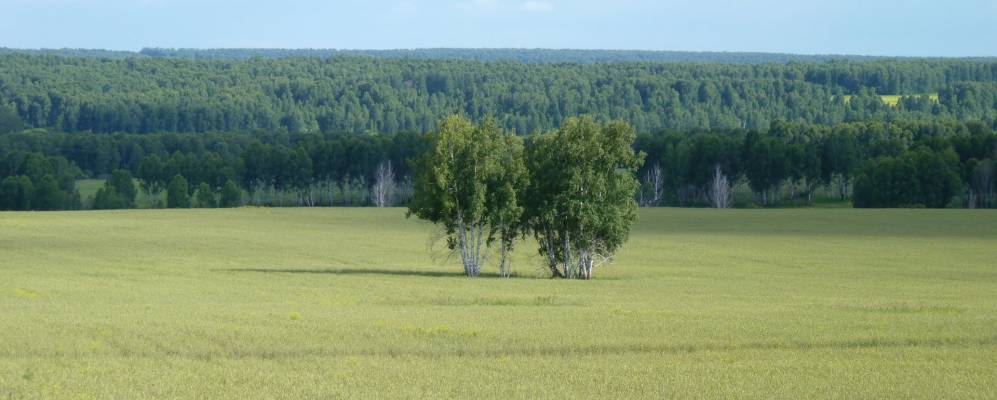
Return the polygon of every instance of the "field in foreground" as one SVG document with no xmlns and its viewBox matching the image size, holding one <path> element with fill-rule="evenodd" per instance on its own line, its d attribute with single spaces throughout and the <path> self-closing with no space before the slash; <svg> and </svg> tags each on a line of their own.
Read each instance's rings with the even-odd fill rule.
<svg viewBox="0 0 997 400">
<path fill-rule="evenodd" d="M 401 209 L 237 209 L 229 210 L 142 210 L 103 212 L 0 213 L 0 398 L 285 398 L 386 397 L 516 398 L 529 397 L 709 398 L 728 397 L 801 398 L 986 398 L 997 390 L 997 212 L 967 210 L 646 210 L 616 264 L 596 272 L 596 281 L 579 282 L 533 279 L 538 270 L 531 245 L 522 246 L 515 262 L 520 278 L 463 279 L 456 260 L 434 259 L 429 251 L 430 225 L 404 219 Z"/>
</svg>

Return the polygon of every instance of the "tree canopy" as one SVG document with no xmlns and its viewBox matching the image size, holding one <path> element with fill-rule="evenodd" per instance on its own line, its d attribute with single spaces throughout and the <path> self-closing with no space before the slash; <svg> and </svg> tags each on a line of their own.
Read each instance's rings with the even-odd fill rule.
<svg viewBox="0 0 997 400">
<path fill-rule="evenodd" d="M 556 128 L 569 116 L 590 115 L 601 121 L 624 120 L 643 133 L 664 129 L 711 129 L 744 128 L 765 130 L 776 120 L 824 124 L 865 120 L 954 119 L 962 121 L 997 118 L 997 61 L 979 59 L 908 59 L 747 64 L 638 62 L 529 64 L 520 62 L 356 57 L 192 60 L 181 58 L 91 58 L 22 54 L 0 54 L 0 109 L 11 108 L 27 128 L 48 128 L 69 132 L 196 132 L 269 131 L 339 133 L 431 132 L 445 115 L 462 114 L 478 122 L 491 115 L 499 127 L 524 135 Z M 884 102 L 880 95 L 898 95 L 896 104 Z"/>
</svg>

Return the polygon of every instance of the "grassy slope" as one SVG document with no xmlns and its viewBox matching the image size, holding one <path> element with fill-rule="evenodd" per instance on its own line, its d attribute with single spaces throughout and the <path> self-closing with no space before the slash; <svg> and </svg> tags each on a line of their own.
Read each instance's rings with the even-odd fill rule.
<svg viewBox="0 0 997 400">
<path fill-rule="evenodd" d="M 962 398 L 991 396 L 997 385 L 997 215 L 989 210 L 646 210 L 616 265 L 598 271 L 596 282 L 572 282 L 525 278 L 471 280 L 456 276 L 457 262 L 434 262 L 427 249 L 430 227 L 403 219 L 401 210 L 349 209 L 239 209 L 0 214 L 0 398 L 174 398 L 455 397 L 703 397 L 830 398 L 883 397 Z M 525 245 L 515 262 L 520 274 L 533 275 L 537 262 Z"/>
</svg>

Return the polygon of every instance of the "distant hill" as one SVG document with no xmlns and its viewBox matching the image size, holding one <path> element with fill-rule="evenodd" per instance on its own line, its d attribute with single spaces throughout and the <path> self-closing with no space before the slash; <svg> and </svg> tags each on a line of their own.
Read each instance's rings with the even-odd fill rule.
<svg viewBox="0 0 997 400">
<path fill-rule="evenodd" d="M 91 49 L 22 49 L 0 48 L 0 54 L 20 53 L 92 58 L 122 59 L 127 58 L 172 58 L 194 60 L 243 60 L 256 57 L 272 59 L 299 58 L 366 57 L 392 59 L 433 60 L 467 60 L 487 62 L 507 61 L 532 64 L 634 62 L 681 63 L 771 64 L 784 64 L 792 62 L 825 62 L 838 60 L 857 61 L 870 61 L 896 59 L 916 59 L 920 58 L 855 55 L 807 55 L 783 53 L 743 52 L 701 52 L 679 51 L 542 49 L 520 49 L 508 48 L 490 49 L 444 48 L 378 50 L 348 49 L 288 49 L 242 48 L 220 49 L 162 48 L 143 48 L 140 52 Z"/>
<path fill-rule="evenodd" d="M 752 64 L 802 62 L 821 62 L 833 60 L 849 60 L 853 61 L 885 59 L 890 57 L 843 55 L 803 55 L 776 53 L 732 52 L 643 51 L 639 50 L 588 50 L 566 49 L 515 49 L 511 48 L 497 49 L 443 48 L 378 50 L 348 49 L 180 49 L 146 48 L 139 53 L 147 56 L 207 60 L 217 60 L 224 59 L 237 60 L 255 57 L 269 58 L 316 57 L 323 58 L 356 56 L 397 59 L 454 60 L 468 60 L 488 62 L 507 61 L 535 64 L 573 63 L 638 62 L 684 62 Z"/>
<path fill-rule="evenodd" d="M 51 49 L 20 49 L 0 47 L 0 55 L 9 54 L 24 54 L 47 55 L 52 55 L 69 57 L 90 58 L 121 59 L 136 57 L 143 57 L 140 53 L 129 51 L 106 50 L 98 49 L 75 49 L 71 48 Z"/>
</svg>

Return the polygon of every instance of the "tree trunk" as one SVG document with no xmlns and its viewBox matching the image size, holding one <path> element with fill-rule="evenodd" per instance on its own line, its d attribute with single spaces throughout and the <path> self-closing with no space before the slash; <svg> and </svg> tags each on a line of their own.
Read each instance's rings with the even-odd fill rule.
<svg viewBox="0 0 997 400">
<path fill-rule="evenodd" d="M 566 278 L 570 279 L 574 277 L 574 273 L 571 262 L 571 249 L 569 239 L 569 235 L 565 234 L 565 236 L 562 240 L 563 252 L 562 259 L 564 274 Z"/>
</svg>

